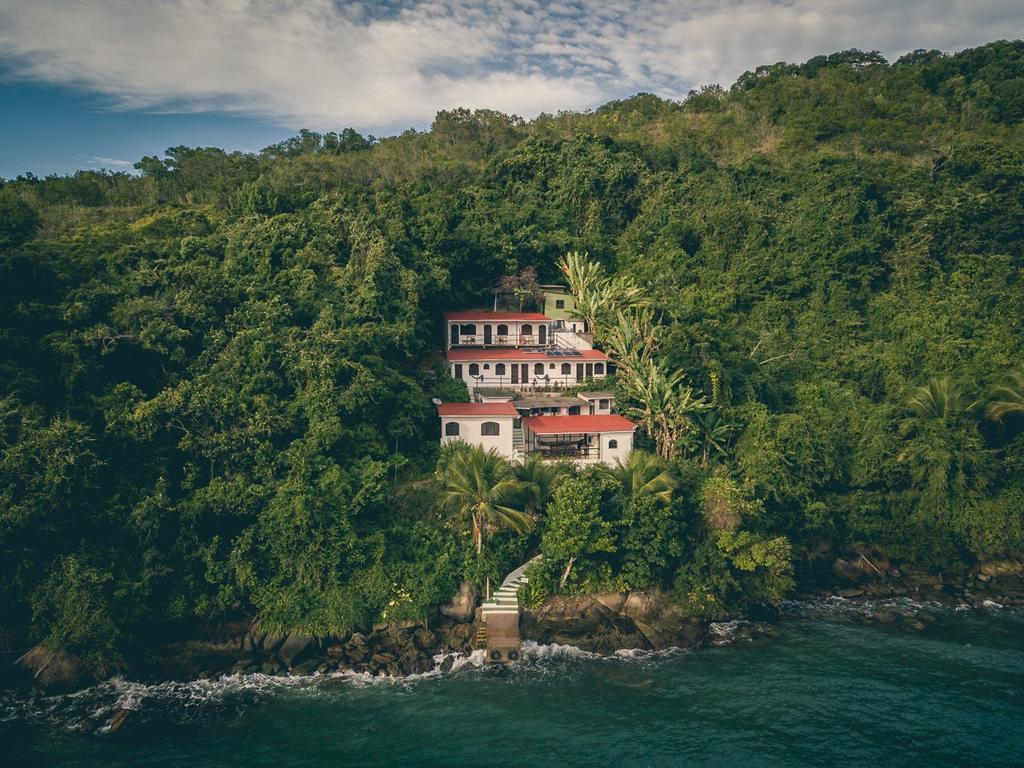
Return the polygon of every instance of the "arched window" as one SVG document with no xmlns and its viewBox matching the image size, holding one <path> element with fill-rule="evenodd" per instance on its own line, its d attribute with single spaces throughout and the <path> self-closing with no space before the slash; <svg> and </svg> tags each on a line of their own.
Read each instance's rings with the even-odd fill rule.
<svg viewBox="0 0 1024 768">
<path fill-rule="evenodd" d="M 496 330 L 497 336 L 508 336 L 508 326 L 505 324 L 498 324 Z"/>
<path fill-rule="evenodd" d="M 561 368 L 561 375 L 571 375 L 572 368 L 570 363 L 562 363 Z"/>
<path fill-rule="evenodd" d="M 450 421 L 445 424 L 445 436 L 460 436 L 460 424 L 454 421 Z"/>
<path fill-rule="evenodd" d="M 618 447 L 618 441 L 615 439 L 611 439 L 608 443 L 608 448 L 611 449 L 617 449 Z"/>
<path fill-rule="evenodd" d="M 504 363 L 497 363 L 495 366 L 495 375 L 502 376 L 506 375 L 506 367 Z"/>
<path fill-rule="evenodd" d="M 471 363 L 469 366 L 469 374 L 473 376 L 479 375 L 479 365 L 476 363 Z"/>
<path fill-rule="evenodd" d="M 594 366 L 594 374 L 604 374 L 604 363 L 596 363 Z"/>
<path fill-rule="evenodd" d="M 481 426 L 481 436 L 498 436 L 500 433 L 500 425 L 496 422 L 484 422 Z"/>
<path fill-rule="evenodd" d="M 537 375 L 543 375 L 545 371 L 544 364 L 542 363 L 536 363 L 534 367 L 534 373 Z"/>
<path fill-rule="evenodd" d="M 528 324 L 521 325 L 520 331 L 521 335 L 526 336 L 531 336 L 533 332 L 532 325 Z"/>
<path fill-rule="evenodd" d="M 460 328 L 462 335 L 476 335 L 476 328 L 475 324 L 463 324 Z"/>
</svg>

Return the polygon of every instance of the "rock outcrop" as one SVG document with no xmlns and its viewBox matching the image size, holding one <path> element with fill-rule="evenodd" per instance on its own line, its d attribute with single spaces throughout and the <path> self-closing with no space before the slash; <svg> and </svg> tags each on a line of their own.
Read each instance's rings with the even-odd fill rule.
<svg viewBox="0 0 1024 768">
<path fill-rule="evenodd" d="M 468 623 L 474 620 L 476 609 L 480 601 L 479 589 L 472 582 L 462 581 L 459 590 L 452 598 L 448 604 L 440 607 L 440 613 L 458 623 Z"/>
<path fill-rule="evenodd" d="M 90 684 L 95 681 L 85 665 L 78 657 L 50 650 L 41 645 L 37 645 L 18 659 L 15 664 L 15 672 L 11 681 L 18 685 L 30 686 L 41 690 L 48 694 L 72 691 Z"/>
<path fill-rule="evenodd" d="M 632 592 L 553 597 L 536 609 L 523 611 L 520 628 L 523 638 L 539 642 L 568 644 L 597 653 L 609 653 L 622 649 L 660 650 L 671 647 L 687 647 L 700 643 L 707 631 L 706 622 L 686 616 L 660 592 L 645 593 Z"/>
</svg>

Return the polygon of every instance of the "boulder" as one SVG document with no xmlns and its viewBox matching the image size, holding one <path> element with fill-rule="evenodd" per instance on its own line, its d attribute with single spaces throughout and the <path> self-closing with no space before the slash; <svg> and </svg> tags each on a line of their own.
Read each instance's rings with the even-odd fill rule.
<svg viewBox="0 0 1024 768">
<path fill-rule="evenodd" d="M 844 582 L 857 583 L 865 579 L 868 575 L 860 566 L 857 561 L 852 561 L 841 558 L 837 558 L 833 563 L 831 569 L 834 576 Z"/>
<path fill-rule="evenodd" d="M 50 650 L 41 645 L 37 645 L 17 660 L 16 667 L 21 670 L 23 679 L 48 693 L 63 693 L 81 688 L 95 682 L 82 661 L 74 656 Z"/>
<path fill-rule="evenodd" d="M 688 647 L 701 642 L 707 633 L 707 625 L 705 621 L 687 616 L 680 607 L 668 599 L 663 593 L 657 592 L 646 593 L 632 592 L 628 597 L 623 608 L 622 615 L 633 623 L 654 650 L 660 650 L 672 647 Z"/>
<path fill-rule="evenodd" d="M 416 647 L 422 651 L 427 652 L 433 651 L 438 646 L 438 640 L 436 635 L 432 631 L 422 626 L 413 633 L 412 640 Z"/>
<path fill-rule="evenodd" d="M 108 726 L 110 732 L 114 732 L 122 728 L 132 714 L 132 710 L 123 708 L 122 708 L 115 711 L 111 717 Z"/>
<path fill-rule="evenodd" d="M 301 634 L 289 634 L 276 652 L 279 658 L 291 668 L 319 651 L 319 640 L 313 636 Z"/>
<path fill-rule="evenodd" d="M 979 564 L 979 571 L 981 575 L 989 578 L 1011 576 L 1024 577 L 1024 561 L 1006 559 L 1002 560 L 983 562 Z"/>
<path fill-rule="evenodd" d="M 472 582 L 464 581 L 460 584 L 459 590 L 452 598 L 448 604 L 439 608 L 442 614 L 459 623 L 468 623 L 473 621 L 476 609 L 480 599 L 480 594 L 478 588 Z"/>
</svg>

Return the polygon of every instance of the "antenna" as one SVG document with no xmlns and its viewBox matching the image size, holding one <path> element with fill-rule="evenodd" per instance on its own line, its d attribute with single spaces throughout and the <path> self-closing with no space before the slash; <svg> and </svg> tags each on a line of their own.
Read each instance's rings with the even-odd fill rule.
<svg viewBox="0 0 1024 768">
<path fill-rule="evenodd" d="M 442 404 L 442 400 L 440 398 L 434 397 L 430 399 L 434 406 L 439 406 Z"/>
</svg>

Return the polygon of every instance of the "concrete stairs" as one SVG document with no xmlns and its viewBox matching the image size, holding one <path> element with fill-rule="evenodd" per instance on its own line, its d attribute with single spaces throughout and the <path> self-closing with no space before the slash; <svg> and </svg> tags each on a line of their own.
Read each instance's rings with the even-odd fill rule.
<svg viewBox="0 0 1024 768">
<path fill-rule="evenodd" d="M 519 611 L 518 593 L 519 587 L 528 582 L 528 578 L 525 573 L 528 566 L 541 560 L 542 556 L 538 555 L 508 574 L 496 592 L 492 594 L 491 598 L 482 603 L 482 620 L 486 623 L 488 615 L 513 613 L 518 615 Z"/>
<path fill-rule="evenodd" d="M 525 452 L 525 441 L 522 427 L 513 428 L 513 451 L 515 456 L 523 456 Z"/>
<path fill-rule="evenodd" d="M 522 643 L 519 631 L 519 612 L 518 591 L 521 585 L 528 582 L 525 572 L 528 566 L 540 559 L 539 555 L 508 574 L 497 591 L 482 603 L 481 610 L 481 621 L 479 625 L 476 640 L 477 647 L 486 649 L 485 659 L 489 663 L 499 663 L 515 661 L 520 658 Z"/>
</svg>

